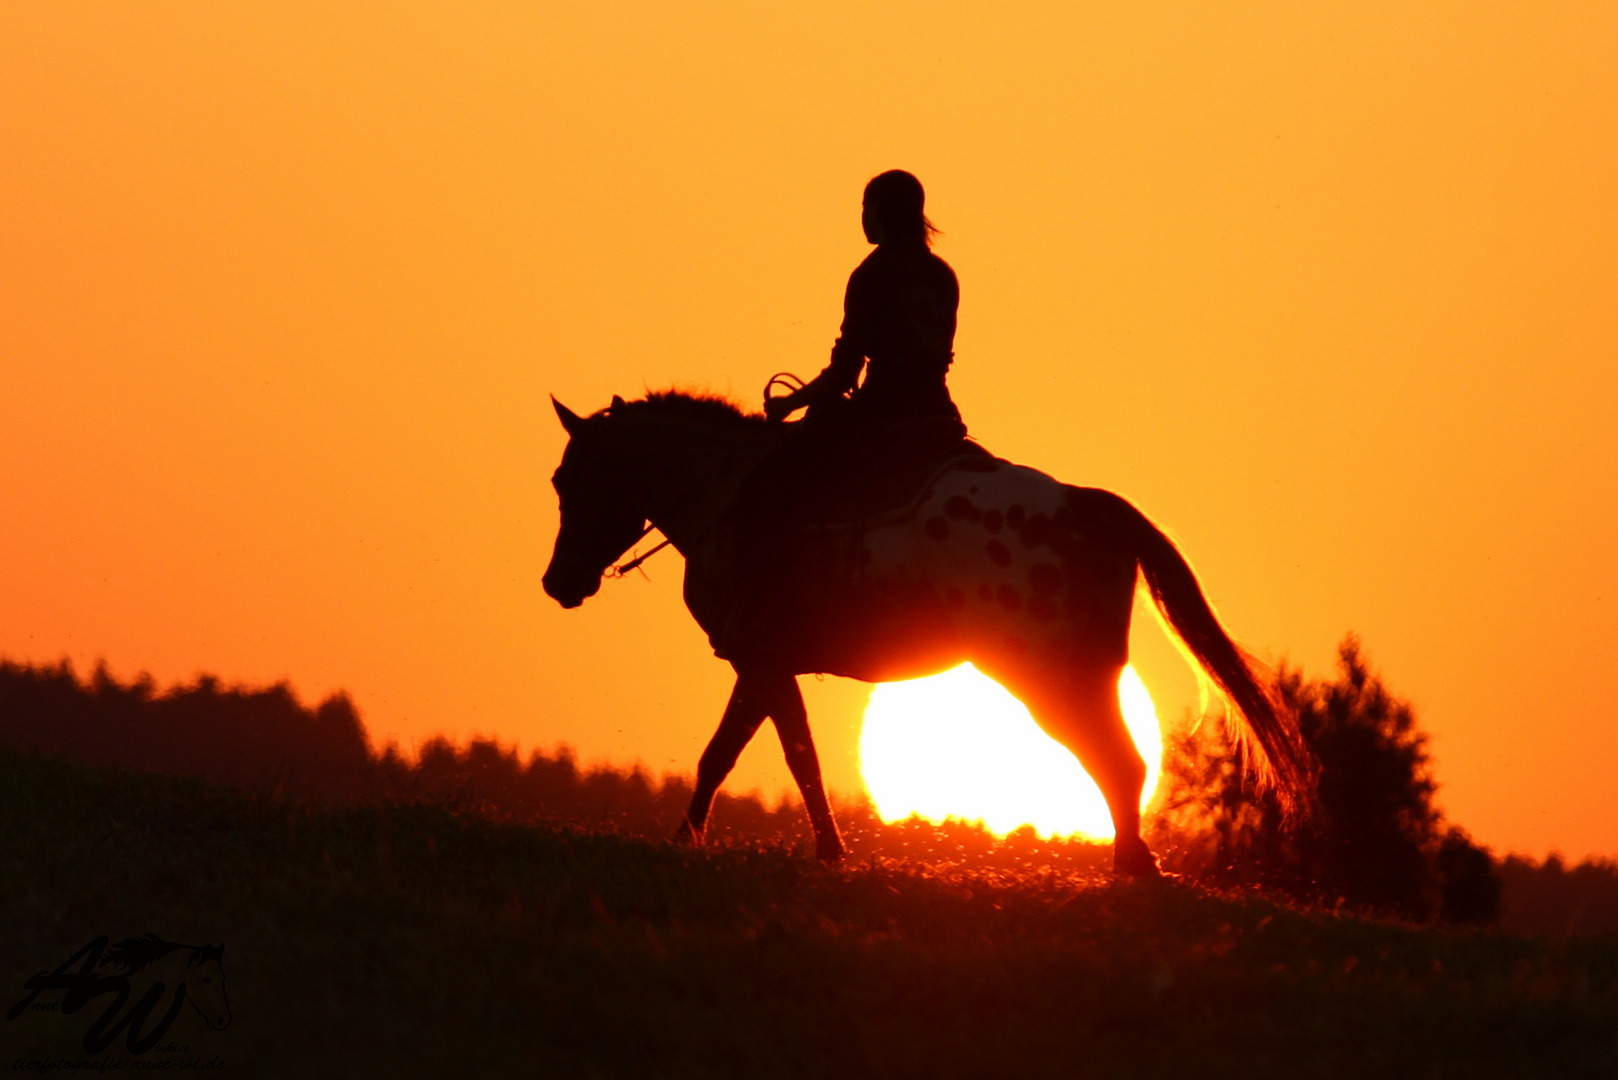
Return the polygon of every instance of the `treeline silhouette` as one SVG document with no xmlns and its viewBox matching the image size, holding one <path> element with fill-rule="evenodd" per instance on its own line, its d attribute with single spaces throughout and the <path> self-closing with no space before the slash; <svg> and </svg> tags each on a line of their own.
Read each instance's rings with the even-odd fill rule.
<svg viewBox="0 0 1618 1080">
<path fill-rule="evenodd" d="M 82 681 L 65 660 L 54 666 L 33 667 L 0 661 L 0 743 L 94 763 L 204 778 L 302 800 L 325 802 L 432 801 L 515 820 L 549 820 L 640 835 L 672 835 L 691 793 L 683 777 L 653 778 L 642 769 L 581 768 L 570 748 L 521 758 L 514 749 L 483 738 L 459 747 L 440 737 L 427 742 L 411 762 L 392 744 L 374 752 L 353 702 L 341 692 L 314 706 L 305 706 L 285 682 L 262 688 L 223 685 L 211 675 L 160 692 L 147 675 L 122 683 L 101 666 Z M 795 838 L 799 829 L 797 808 L 789 804 L 766 808 L 756 797 L 721 796 L 721 827 L 752 836 Z"/>
<path fill-rule="evenodd" d="M 672 773 L 656 779 L 643 768 L 581 767 L 570 748 L 521 754 L 495 740 L 474 738 L 462 746 L 434 737 L 409 761 L 394 744 L 374 750 L 352 701 L 341 692 L 314 706 L 304 705 L 286 683 L 260 688 L 223 685 L 211 675 L 161 691 L 147 675 L 122 683 L 101 666 L 82 680 L 66 660 L 56 665 L 32 666 L 0 661 L 0 746 L 59 755 L 89 763 L 203 778 L 289 798 L 327 803 L 432 802 L 505 820 L 554 823 L 653 839 L 672 837 L 693 792 L 690 778 Z M 1110 846 L 1039 837 L 1029 828 L 999 838 L 975 823 L 881 822 L 865 798 L 834 800 L 852 856 L 906 859 L 936 865 L 953 863 L 1100 871 L 1109 864 Z M 755 795 L 719 794 L 708 827 L 709 843 L 778 843 L 812 848 L 813 839 L 800 802 L 789 796 L 770 806 Z"/>
<path fill-rule="evenodd" d="M 1558 935 L 1618 934 L 1618 862 L 1592 861 L 1569 867 L 1555 855 L 1540 863 L 1515 855 L 1500 861 L 1443 820 L 1435 807 L 1424 741 L 1409 705 L 1390 695 L 1351 638 L 1342 647 L 1338 679 L 1313 681 L 1283 669 L 1281 684 L 1323 766 L 1320 811 L 1306 827 L 1287 829 L 1273 801 L 1243 788 L 1233 751 L 1214 722 L 1170 739 L 1153 840 L 1169 869 L 1215 884 L 1262 886 L 1304 901 L 1421 921 L 1490 922 L 1518 932 Z M 691 795 L 690 779 L 676 774 L 654 777 L 642 768 L 581 767 L 570 748 L 522 755 L 492 739 L 429 740 L 410 761 L 392 744 L 374 750 L 352 701 L 340 693 L 310 707 L 285 683 L 264 687 L 225 686 L 209 675 L 162 691 L 146 675 L 122 683 L 101 667 L 82 679 L 68 662 L 35 667 L 0 661 L 0 746 L 152 772 L 201 777 L 289 799 L 329 803 L 430 802 L 506 820 L 552 823 L 660 840 L 673 835 Z M 975 823 L 882 822 L 864 798 L 837 799 L 837 812 L 853 857 L 908 860 L 929 865 L 1100 872 L 1110 865 L 1110 846 L 1039 837 L 1028 827 L 1001 839 Z M 813 845 L 800 802 L 790 797 L 770 806 L 756 796 L 720 794 L 710 826 L 710 843 Z"/>
<path fill-rule="evenodd" d="M 1553 854 L 1540 863 L 1515 855 L 1508 856 L 1496 866 L 1504 888 L 1504 926 L 1517 932 L 1568 938 L 1618 934 L 1618 861 L 1607 859 L 1587 860 L 1569 867 L 1559 855 Z"/>
</svg>

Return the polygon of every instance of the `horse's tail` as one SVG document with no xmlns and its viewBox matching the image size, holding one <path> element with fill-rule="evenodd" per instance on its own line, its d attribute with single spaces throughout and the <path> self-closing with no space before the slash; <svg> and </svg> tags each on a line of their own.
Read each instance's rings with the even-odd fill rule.
<svg viewBox="0 0 1618 1080">
<path fill-rule="evenodd" d="M 1263 666 L 1228 637 L 1202 590 L 1195 574 L 1172 540 L 1140 511 L 1121 496 L 1101 489 L 1068 487 L 1068 499 L 1081 520 L 1096 521 L 1116 536 L 1138 563 L 1161 617 L 1191 659 L 1205 690 L 1210 679 L 1241 719 L 1239 723 L 1226 708 L 1227 729 L 1233 734 L 1248 774 L 1259 786 L 1272 786 L 1286 812 L 1305 811 L 1313 803 L 1318 764 L 1304 741 L 1295 712 L 1278 696 Z"/>
</svg>

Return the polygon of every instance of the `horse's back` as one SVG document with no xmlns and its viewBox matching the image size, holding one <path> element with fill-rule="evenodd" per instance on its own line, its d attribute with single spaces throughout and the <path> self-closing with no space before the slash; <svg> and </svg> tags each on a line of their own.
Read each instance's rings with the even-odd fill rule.
<svg viewBox="0 0 1618 1080">
<path fill-rule="evenodd" d="M 875 519 L 904 513 L 926 499 L 933 479 L 955 468 L 985 467 L 996 459 L 980 445 L 966 438 L 958 421 L 951 418 L 926 418 L 877 426 L 857 432 L 852 445 L 841 449 L 841 473 L 809 515 L 814 528 L 856 527 Z"/>
<path fill-rule="evenodd" d="M 1113 654 L 1126 647 L 1135 578 L 1135 563 L 1083 500 L 1072 498 L 1073 488 L 1036 469 L 995 459 L 992 468 L 951 469 L 938 476 L 914 518 L 867 536 L 869 580 L 906 583 L 911 594 L 932 597 L 967 652 L 987 647 L 1050 657 L 1076 649 Z"/>
</svg>

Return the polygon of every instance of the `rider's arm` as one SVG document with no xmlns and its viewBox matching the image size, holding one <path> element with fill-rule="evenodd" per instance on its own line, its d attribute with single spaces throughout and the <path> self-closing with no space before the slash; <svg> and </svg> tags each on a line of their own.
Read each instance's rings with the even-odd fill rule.
<svg viewBox="0 0 1618 1080">
<path fill-rule="evenodd" d="M 811 405 L 852 391 L 856 386 L 865 361 L 865 348 L 858 336 L 849 334 L 848 320 L 846 318 L 843 329 L 832 348 L 830 362 L 817 377 L 799 391 L 803 405 Z"/>
<path fill-rule="evenodd" d="M 866 358 L 865 307 L 862 294 L 860 269 L 856 269 L 850 280 L 845 296 L 845 315 L 838 338 L 832 348 L 830 362 L 815 378 L 798 390 L 767 403 L 766 412 L 773 418 L 783 418 L 799 408 L 815 405 L 847 393 L 856 387 Z"/>
</svg>

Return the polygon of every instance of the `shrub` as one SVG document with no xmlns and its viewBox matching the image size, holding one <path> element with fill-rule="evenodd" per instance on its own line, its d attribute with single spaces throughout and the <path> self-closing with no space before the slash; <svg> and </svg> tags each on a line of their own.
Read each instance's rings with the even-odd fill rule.
<svg viewBox="0 0 1618 1080">
<path fill-rule="evenodd" d="M 1304 738 L 1321 763 L 1318 804 L 1305 822 L 1289 826 L 1273 793 L 1253 791 L 1244 784 L 1233 746 L 1220 724 L 1184 731 L 1169 740 L 1155 838 L 1171 868 L 1209 880 L 1265 886 L 1305 901 L 1418 920 L 1436 917 L 1460 923 L 1488 923 L 1499 912 L 1500 884 L 1490 855 L 1457 827 L 1447 826 L 1433 802 L 1435 791 L 1426 742 L 1409 704 L 1393 696 L 1367 663 L 1357 639 L 1350 634 L 1340 645 L 1337 678 L 1312 681 L 1283 664 L 1276 678 L 1282 700 L 1296 712 Z"/>
</svg>

